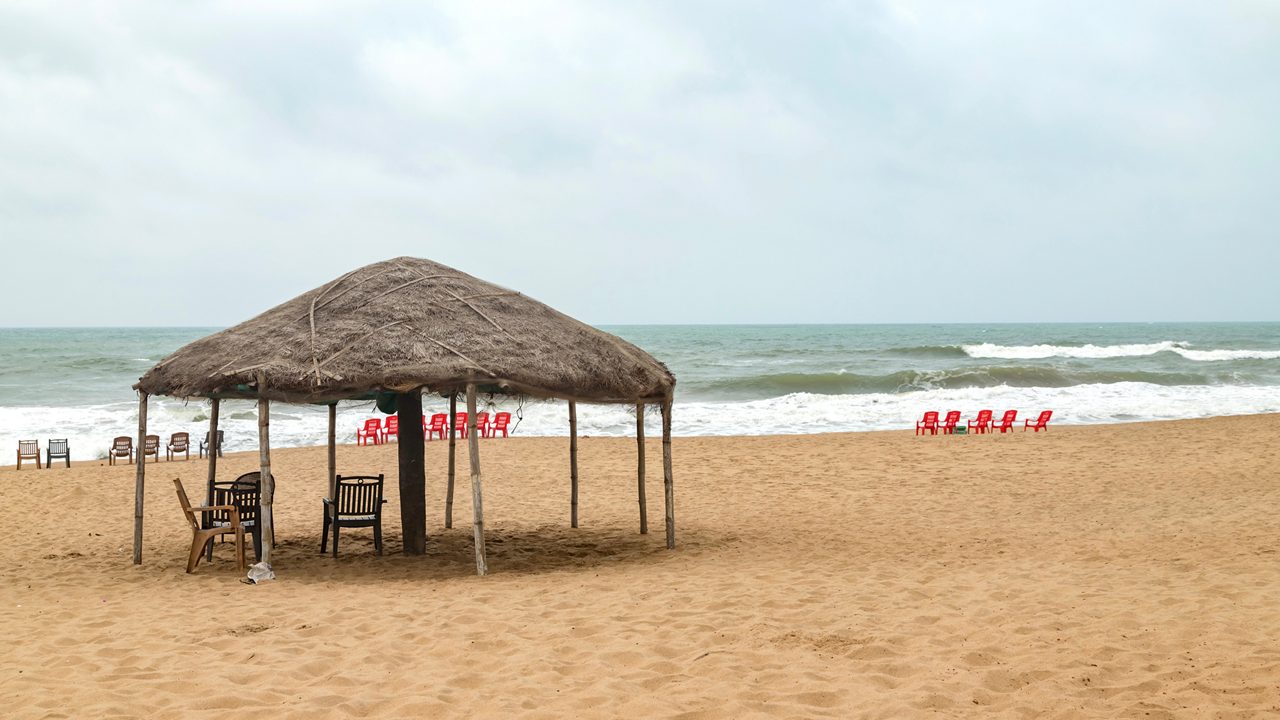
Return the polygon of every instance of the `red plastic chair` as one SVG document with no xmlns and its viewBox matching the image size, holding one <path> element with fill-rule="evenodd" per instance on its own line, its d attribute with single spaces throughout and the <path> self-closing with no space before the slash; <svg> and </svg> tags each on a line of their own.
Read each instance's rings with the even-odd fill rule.
<svg viewBox="0 0 1280 720">
<path fill-rule="evenodd" d="M 1052 415 L 1053 410 L 1044 410 L 1034 422 L 1028 419 L 1024 421 L 1024 432 L 1028 427 L 1032 428 L 1034 432 L 1038 432 L 1041 428 L 1047 430 L 1047 425 Z"/>
<path fill-rule="evenodd" d="M 1013 424 L 1016 420 L 1017 410 L 1007 410 L 1004 414 L 999 422 L 994 423 L 992 427 L 992 431 L 999 430 L 1002 434 L 1006 432 L 1011 432 Z"/>
<path fill-rule="evenodd" d="M 464 439 L 468 437 L 467 432 L 467 413 L 463 412 L 457 412 L 455 418 L 456 431 L 459 437 Z"/>
<path fill-rule="evenodd" d="M 511 417 L 510 412 L 497 412 L 492 423 L 489 427 L 489 437 L 496 437 L 498 432 L 501 432 L 504 438 L 508 437 L 508 427 Z"/>
<path fill-rule="evenodd" d="M 364 427 L 357 430 L 357 443 L 360 445 L 367 445 L 371 439 L 374 445 L 381 444 L 382 429 L 380 420 L 377 417 L 366 420 Z"/>
<path fill-rule="evenodd" d="M 447 427 L 447 415 L 443 413 L 438 413 L 431 416 L 429 425 L 426 428 L 426 439 L 431 440 L 434 436 L 438 434 L 441 440 L 446 439 Z"/>
<path fill-rule="evenodd" d="M 921 435 L 927 431 L 934 435 L 938 433 L 939 423 L 938 419 L 939 413 L 936 411 L 926 411 L 921 421 L 917 421 L 916 426 L 916 436 Z"/>
<path fill-rule="evenodd" d="M 992 419 L 992 410 L 980 410 L 975 420 L 968 421 L 967 428 L 969 433 L 983 434 L 991 431 Z"/>
<path fill-rule="evenodd" d="M 961 414 L 960 411 L 949 411 L 945 417 L 945 419 L 941 427 L 943 434 L 948 435 L 953 434 L 960 419 Z"/>
<path fill-rule="evenodd" d="M 480 438 L 485 438 L 489 437 L 489 412 L 481 412 L 476 414 L 476 428 Z"/>
<path fill-rule="evenodd" d="M 385 426 L 382 431 L 382 442 L 389 442 L 391 436 L 395 436 L 398 443 L 398 415 L 391 415 L 386 418 Z"/>
</svg>

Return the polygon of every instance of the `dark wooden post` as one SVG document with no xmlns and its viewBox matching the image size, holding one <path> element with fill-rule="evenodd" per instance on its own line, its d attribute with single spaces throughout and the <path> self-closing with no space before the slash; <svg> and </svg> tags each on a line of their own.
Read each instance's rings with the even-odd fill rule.
<svg viewBox="0 0 1280 720">
<path fill-rule="evenodd" d="M 398 394 L 397 402 L 400 433 L 398 445 L 400 503 L 404 553 L 410 555 L 420 555 L 426 553 L 425 470 L 421 391 Z M 416 427 L 417 433 L 411 430 Z"/>
<path fill-rule="evenodd" d="M 667 396 L 662 403 L 663 455 L 665 514 L 667 547 L 672 550 L 675 546 L 674 499 L 671 442 L 671 423 L 672 401 L 671 396 Z"/>
<path fill-rule="evenodd" d="M 645 479 L 646 474 L 645 463 L 645 439 L 644 416 L 645 407 L 643 403 L 638 403 L 636 407 L 637 437 L 637 477 L 638 499 L 640 519 L 640 534 L 647 534 L 648 530 L 647 517 L 646 488 Z"/>
<path fill-rule="evenodd" d="M 447 492 L 445 518 L 445 528 L 452 528 L 452 513 L 454 493 L 455 475 L 456 412 L 457 400 L 457 392 L 450 394 L 448 428 L 449 426 Z"/>
<path fill-rule="evenodd" d="M 578 528 L 578 505 L 579 489 L 577 456 L 576 409 L 576 402 L 569 401 L 570 449 L 571 493 L 571 528 Z"/>
<path fill-rule="evenodd" d="M 270 404 L 268 399 L 263 396 L 266 388 L 265 374 L 259 371 L 257 381 L 259 397 L 258 410 L 260 473 L 261 490 L 260 497 L 260 515 L 262 543 L 262 555 L 261 562 L 269 567 L 274 544 L 274 531 L 273 504 L 275 484 L 271 471 L 269 429 L 269 420 Z"/>
<path fill-rule="evenodd" d="M 477 573 L 480 577 L 487 573 L 487 565 L 484 536 L 482 489 L 478 437 L 476 433 L 476 389 L 473 383 L 467 384 L 468 432 L 470 467 L 473 495 L 473 528 Z"/>
<path fill-rule="evenodd" d="M 133 559 L 133 564 L 142 564 L 142 546 L 145 481 L 145 455 L 144 450 L 147 431 L 148 394 L 140 391 L 139 398 L 139 406 L 137 460 L 135 479 L 135 505 Z"/>
<path fill-rule="evenodd" d="M 336 411 L 337 403 L 336 401 L 328 406 L 328 485 L 329 491 L 328 498 L 336 498 Z"/>
</svg>

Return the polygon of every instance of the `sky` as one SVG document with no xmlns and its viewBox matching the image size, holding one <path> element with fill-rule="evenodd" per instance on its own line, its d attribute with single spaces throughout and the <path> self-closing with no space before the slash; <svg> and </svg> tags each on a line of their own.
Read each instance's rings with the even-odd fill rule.
<svg viewBox="0 0 1280 720">
<path fill-rule="evenodd" d="M 1280 320 L 1280 6 L 1273 2 L 989 2 L 913 1 L 813 2 L 532 0 L 528 2 L 112 2 L 8 0 L 0 9 L 0 326 L 231 325 L 359 266 L 403 254 L 428 258 L 532 296 L 589 323 L 815 323 Z"/>
</svg>

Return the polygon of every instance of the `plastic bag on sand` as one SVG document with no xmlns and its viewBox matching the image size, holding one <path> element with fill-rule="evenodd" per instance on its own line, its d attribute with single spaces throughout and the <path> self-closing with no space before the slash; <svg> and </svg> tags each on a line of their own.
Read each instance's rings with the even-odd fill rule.
<svg viewBox="0 0 1280 720">
<path fill-rule="evenodd" d="M 262 581 L 275 579 L 275 574 L 268 563 L 264 562 L 259 562 L 250 566 L 248 572 L 245 582 L 249 584 L 256 584 Z"/>
</svg>

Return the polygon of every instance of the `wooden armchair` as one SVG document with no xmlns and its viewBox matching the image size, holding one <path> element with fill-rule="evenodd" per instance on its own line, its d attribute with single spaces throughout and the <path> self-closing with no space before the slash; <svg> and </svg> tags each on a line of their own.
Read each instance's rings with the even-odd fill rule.
<svg viewBox="0 0 1280 720">
<path fill-rule="evenodd" d="M 144 445 L 139 451 L 139 459 L 144 461 L 147 456 L 155 457 L 155 461 L 158 462 L 159 452 L 159 447 L 160 439 L 158 435 L 146 435 L 144 439 Z"/>
<path fill-rule="evenodd" d="M 193 538 L 186 570 L 187 573 L 192 573 L 204 552 L 205 547 L 215 538 L 230 534 L 235 535 L 237 564 L 238 570 L 242 572 L 246 570 L 244 529 L 241 524 L 238 510 L 235 505 L 191 507 L 180 479 L 175 478 L 174 482 L 180 503 L 193 532 Z M 228 520 L 227 524 L 206 528 L 201 527 L 201 513 L 224 512 Z"/>
<path fill-rule="evenodd" d="M 23 460 L 36 460 L 38 470 L 42 468 L 38 444 L 38 440 L 20 440 L 17 452 L 17 470 L 21 469 Z"/>
<path fill-rule="evenodd" d="M 126 458 L 131 465 L 134 460 L 134 450 L 132 437 L 128 436 L 119 436 L 114 439 L 108 455 L 109 465 L 115 465 L 117 459 Z"/>
<path fill-rule="evenodd" d="M 382 555 L 382 542 L 381 521 L 382 505 L 386 502 L 383 498 L 384 476 L 336 476 L 336 498 L 323 498 L 324 520 L 320 553 L 325 553 L 330 529 L 333 534 L 333 557 L 338 557 L 339 528 L 373 527 L 375 549 L 378 555 Z"/>
<path fill-rule="evenodd" d="M 64 439 L 49 439 L 46 454 L 46 468 L 51 468 L 53 459 L 64 459 L 68 468 L 71 466 L 69 453 L 68 440 Z"/>
<path fill-rule="evenodd" d="M 186 460 L 189 460 L 189 434 L 186 432 L 178 432 L 172 434 L 169 442 L 166 446 L 166 459 L 172 462 L 177 453 L 183 453 Z"/>
</svg>

